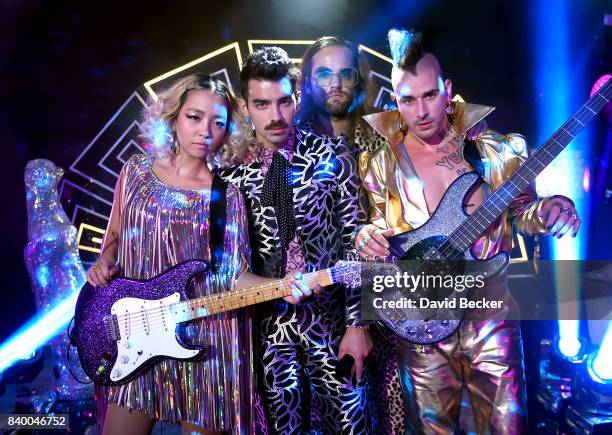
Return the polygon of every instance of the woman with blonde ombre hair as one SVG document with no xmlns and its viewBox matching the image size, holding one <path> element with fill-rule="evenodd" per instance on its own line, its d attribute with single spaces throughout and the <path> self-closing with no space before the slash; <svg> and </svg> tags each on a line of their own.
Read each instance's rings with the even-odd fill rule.
<svg viewBox="0 0 612 435">
<path fill-rule="evenodd" d="M 268 283 L 273 280 L 254 275 L 248 271 L 250 254 L 245 206 L 240 190 L 230 185 L 218 190 L 220 179 L 211 172 L 214 167 L 231 165 L 242 154 L 241 120 L 234 95 L 223 82 L 207 75 L 197 74 L 179 80 L 159 94 L 159 98 L 146 109 L 143 130 L 154 156 L 137 154 L 131 157 L 122 169 L 116 185 L 112 210 L 99 258 L 87 273 L 87 280 L 103 292 L 114 274 L 140 279 L 151 279 L 180 262 L 191 259 L 203 259 L 211 262 L 211 272 L 197 276 L 193 281 L 192 296 L 197 297 Z M 189 344 L 206 347 L 205 359 L 191 362 L 168 360 L 158 362 L 136 379 L 122 385 L 107 388 L 99 395 L 107 404 L 103 434 L 149 434 L 156 420 L 180 422 L 184 434 L 251 433 L 254 427 L 253 404 L 251 319 L 248 310 L 236 310 L 185 323 L 184 336 Z M 296 304 L 311 292 L 297 275 L 291 282 L 292 295 L 284 299 Z M 225 222 L 221 226 L 211 218 L 211 204 L 220 198 L 225 200 Z M 213 237 L 221 245 L 211 256 Z M 211 232 L 216 227 L 222 235 Z"/>
<path fill-rule="evenodd" d="M 235 96 L 226 84 L 220 80 L 203 74 L 195 74 L 176 81 L 169 87 L 158 94 L 156 99 L 150 99 L 148 106 L 144 109 L 144 121 L 141 127 L 151 152 L 160 158 L 175 154 L 179 151 L 175 128 L 170 127 L 175 123 L 188 92 L 196 90 L 207 90 L 224 99 L 228 107 L 227 120 L 227 127 L 223 142 L 223 146 L 219 148 L 217 153 L 208 155 L 207 160 L 212 169 L 231 166 L 240 163 L 249 145 L 251 132 L 241 111 Z"/>
</svg>

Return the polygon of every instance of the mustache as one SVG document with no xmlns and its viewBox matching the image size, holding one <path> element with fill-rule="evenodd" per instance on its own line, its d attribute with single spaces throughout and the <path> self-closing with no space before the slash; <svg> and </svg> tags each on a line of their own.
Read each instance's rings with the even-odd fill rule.
<svg viewBox="0 0 612 435">
<path fill-rule="evenodd" d="M 282 121 L 273 121 L 265 127 L 265 130 L 270 130 L 274 129 L 285 128 L 288 126 L 286 122 Z"/>
<path fill-rule="evenodd" d="M 341 90 L 334 90 L 330 92 L 327 92 L 326 94 L 326 98 L 329 98 L 333 96 L 340 95 L 348 97 L 350 97 L 350 95 L 348 93 Z"/>
</svg>

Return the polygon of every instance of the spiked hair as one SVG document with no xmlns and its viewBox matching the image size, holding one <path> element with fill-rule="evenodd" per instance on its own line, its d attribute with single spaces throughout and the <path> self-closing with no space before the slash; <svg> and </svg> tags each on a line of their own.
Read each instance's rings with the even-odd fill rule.
<svg viewBox="0 0 612 435">
<path fill-rule="evenodd" d="M 416 65 L 421 58 L 427 53 L 423 48 L 421 33 L 416 33 L 412 30 L 392 29 L 388 33 L 388 40 L 393 61 L 395 67 L 416 74 Z"/>
</svg>

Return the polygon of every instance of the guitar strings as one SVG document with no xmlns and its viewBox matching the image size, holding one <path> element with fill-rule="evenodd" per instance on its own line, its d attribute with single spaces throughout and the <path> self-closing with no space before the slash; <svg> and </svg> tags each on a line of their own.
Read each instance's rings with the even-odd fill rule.
<svg viewBox="0 0 612 435">
<path fill-rule="evenodd" d="M 182 305 L 188 308 L 182 311 L 186 314 L 192 313 L 201 308 L 202 299 L 211 299 L 211 302 L 203 302 L 213 309 L 222 309 L 216 313 L 211 313 L 206 315 L 212 315 L 236 309 L 232 308 L 228 310 L 223 309 L 227 304 L 224 298 L 229 298 L 233 299 L 237 298 L 240 293 L 252 292 L 258 289 L 272 293 L 281 289 L 278 284 L 286 285 L 290 280 L 284 279 L 242 289 L 223 292 L 198 298 L 201 302 L 194 304 L 195 299 L 184 300 L 170 305 L 123 314 L 116 315 L 119 328 L 119 332 L 126 332 L 130 333 L 150 330 L 164 327 L 166 315 L 171 318 L 176 316 L 176 312 L 172 313 L 176 306 Z M 334 269 L 333 275 L 339 281 L 346 281 L 346 277 L 355 277 L 355 271 L 344 271 L 350 267 L 342 265 L 340 271 Z M 304 278 L 309 279 L 313 279 L 322 271 L 316 271 L 305 275 Z M 193 319 L 185 319 L 175 323 L 182 323 Z M 267 300 L 278 298 L 283 296 L 275 296 Z M 255 301 L 257 297 L 254 295 L 250 297 Z M 133 324 L 137 318 L 139 323 Z M 145 322 L 141 324 L 140 321 Z"/>
<path fill-rule="evenodd" d="M 484 203 L 456 229 L 451 233 L 438 249 L 435 250 L 432 256 L 424 258 L 424 263 L 417 268 L 417 272 L 424 271 L 435 257 L 452 261 L 464 255 L 464 251 L 458 252 L 452 242 L 454 240 L 463 241 L 459 232 L 460 227 L 467 226 L 470 231 L 470 235 L 477 239 L 485 228 L 481 231 L 475 225 L 474 220 L 478 220 L 482 218 L 488 207 L 496 205 L 492 202 L 493 195 Z M 575 122 L 580 123 L 582 127 L 584 124 L 577 119 L 585 114 L 587 110 L 592 110 L 589 106 L 590 99 L 576 112 L 577 113 L 559 128 L 560 133 L 556 139 L 555 136 L 556 132 L 549 140 L 559 145 L 557 139 L 561 139 L 564 134 L 570 135 L 570 142 L 579 132 L 574 134 L 570 131 L 576 126 Z M 511 191 L 506 190 L 508 187 L 506 182 L 494 193 L 500 196 L 507 195 L 514 196 Z M 523 165 L 514 173 L 525 182 L 526 180 L 521 175 L 521 171 L 524 172 L 530 171 L 532 175 L 538 175 L 525 165 Z M 536 151 L 533 156 L 534 160 L 539 155 L 546 153 L 550 154 L 544 145 Z M 404 313 L 395 307 L 394 309 L 384 309 L 385 313 L 391 312 L 397 316 Z M 603 98 L 606 101 L 602 105 L 610 102 L 602 95 L 605 90 L 599 92 L 592 97 L 593 101 L 596 96 Z M 612 86 L 612 80 L 609 80 L 603 88 Z M 569 143 L 569 142 L 556 154 L 558 155 Z M 448 258 L 449 251 L 452 255 Z M 505 210 L 505 206 L 500 212 Z M 548 164 L 541 168 L 544 169 Z M 476 234 L 472 233 L 473 230 Z"/>
<path fill-rule="evenodd" d="M 146 317 L 147 322 L 142 324 L 139 322 L 135 325 L 131 324 L 133 323 L 130 318 L 132 316 L 142 317 L 143 311 L 120 315 L 124 318 L 121 321 L 119 326 L 124 328 L 124 332 L 128 333 L 144 331 L 158 328 L 164 324 L 164 319 L 167 311 L 166 308 L 169 308 L 179 304 L 186 304 L 192 300 L 186 300 L 163 307 L 156 307 L 155 309 L 145 310 L 144 311 L 152 314 Z M 344 278 L 348 276 L 354 276 L 356 272 L 342 272 L 334 274 L 335 276 Z M 219 301 L 215 300 L 214 303 L 209 304 L 217 308 L 223 307 L 223 301 Z M 198 308 L 196 304 L 189 308 L 189 311 L 183 311 L 186 313 L 193 312 Z M 240 292 L 253 289 L 254 287 L 237 290 Z M 182 323 L 193 319 L 187 319 L 185 320 L 181 320 L 175 323 Z M 220 312 L 231 311 L 235 308 L 222 311 Z M 168 313 L 170 317 L 174 317 L 172 313 Z M 211 298 L 217 295 L 209 295 Z M 211 313 L 207 315 L 212 315 L 217 313 Z M 319 272 L 314 272 L 310 274 L 315 274 Z M 128 329 L 128 325 L 132 326 Z M 268 284 L 273 284 L 273 282 Z"/>
<path fill-rule="evenodd" d="M 576 118 L 583 116 L 586 112 L 587 110 L 591 110 L 588 106 L 588 100 L 576 113 L 572 118 L 562 125 L 559 130 L 562 130 L 559 135 L 558 139 L 561 139 L 561 136 L 566 134 L 571 137 L 570 141 L 576 136 L 563 127 L 567 124 L 568 129 L 571 129 L 576 126 L 571 124 L 576 122 L 580 123 Z M 449 251 L 456 251 L 450 240 L 454 238 L 460 238 L 460 236 L 457 236 L 459 229 L 458 227 L 441 245 L 442 250 L 438 252 L 442 255 L 446 255 Z M 473 225 L 473 221 L 475 219 L 479 219 L 481 215 L 485 212 L 485 205 L 487 201 L 485 201 L 485 204 L 481 205 L 465 222 L 465 224 L 469 224 L 472 230 L 479 231 Z M 505 182 L 495 193 L 499 192 L 500 195 L 504 194 L 509 195 L 513 193 L 506 190 L 507 186 Z M 540 147 L 534 154 L 531 159 L 535 159 L 538 155 L 549 152 L 544 147 Z M 526 165 L 522 165 L 515 173 L 520 175 L 521 169 L 524 171 L 530 171 L 532 175 L 538 175 L 532 171 Z M 560 145 L 555 138 L 554 133 L 550 140 L 558 145 Z M 450 259 L 452 260 L 456 259 L 460 255 L 464 255 L 462 251 L 459 255 L 456 254 Z M 569 143 L 569 142 L 556 154 L 558 155 Z M 611 80 L 607 81 L 607 86 L 610 86 Z M 580 113 L 583 109 L 585 113 Z M 442 248 L 446 243 L 446 247 Z M 480 216 L 475 217 L 477 214 Z M 545 165 L 545 167 L 549 165 Z M 473 219 L 470 218 L 474 217 Z"/>
</svg>

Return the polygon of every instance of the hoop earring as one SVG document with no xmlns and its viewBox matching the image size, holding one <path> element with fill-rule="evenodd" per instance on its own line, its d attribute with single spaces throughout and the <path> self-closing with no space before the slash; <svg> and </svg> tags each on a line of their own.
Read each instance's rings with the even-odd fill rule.
<svg viewBox="0 0 612 435">
<path fill-rule="evenodd" d="M 398 130 L 405 136 L 408 130 L 408 126 L 403 122 L 403 119 L 401 113 L 399 113 L 398 120 Z"/>
</svg>

